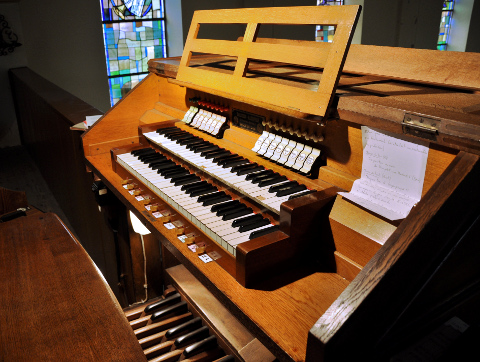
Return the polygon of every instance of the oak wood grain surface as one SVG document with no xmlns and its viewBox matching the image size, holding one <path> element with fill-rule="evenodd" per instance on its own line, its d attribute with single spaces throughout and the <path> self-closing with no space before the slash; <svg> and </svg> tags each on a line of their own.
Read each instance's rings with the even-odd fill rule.
<svg viewBox="0 0 480 362">
<path fill-rule="evenodd" d="M 116 299 L 102 276 L 86 252 L 54 213 L 38 213 L 34 215 L 19 218 L 0 225 L 0 309 L 0 360 L 7 361 L 58 360 L 56 361 L 141 361 L 146 359 Z"/>
</svg>

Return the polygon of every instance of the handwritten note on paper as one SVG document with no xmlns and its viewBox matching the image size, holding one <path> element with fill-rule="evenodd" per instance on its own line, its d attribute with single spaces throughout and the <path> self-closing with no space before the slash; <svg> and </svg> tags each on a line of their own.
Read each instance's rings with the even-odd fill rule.
<svg viewBox="0 0 480 362">
<path fill-rule="evenodd" d="M 429 148 L 427 142 L 413 142 L 402 139 L 397 135 L 391 136 L 385 132 L 380 132 L 362 125 L 363 159 L 361 178 L 355 181 L 350 193 L 341 193 L 339 194 L 362 206 L 391 220 L 395 220 L 405 218 L 415 204 L 419 201 L 421 197 Z"/>
</svg>

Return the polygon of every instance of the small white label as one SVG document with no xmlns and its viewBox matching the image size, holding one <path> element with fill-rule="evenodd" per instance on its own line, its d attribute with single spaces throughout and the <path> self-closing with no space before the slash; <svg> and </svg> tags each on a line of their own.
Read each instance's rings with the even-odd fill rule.
<svg viewBox="0 0 480 362">
<path fill-rule="evenodd" d="M 199 257 L 204 263 L 208 263 L 214 260 L 207 254 L 201 254 L 203 255 L 199 255 Z"/>
<path fill-rule="evenodd" d="M 164 225 L 167 229 L 171 229 L 170 230 L 175 228 L 175 225 L 171 223 L 165 223 Z"/>
<path fill-rule="evenodd" d="M 152 214 L 155 218 L 159 218 L 163 216 L 160 212 L 156 211 L 157 212 L 153 212 Z"/>
<path fill-rule="evenodd" d="M 144 197 L 140 195 L 138 196 L 137 196 L 134 198 L 138 201 L 140 201 L 144 200 Z"/>
<path fill-rule="evenodd" d="M 187 237 L 186 235 L 182 235 L 178 236 L 178 239 L 183 243 L 185 243 L 185 241 Z"/>
<path fill-rule="evenodd" d="M 192 245 L 188 245 L 188 247 L 192 252 L 196 252 L 197 248 L 197 245 L 195 244 L 190 244 Z"/>
<path fill-rule="evenodd" d="M 151 205 L 145 205 L 146 210 L 150 211 L 151 207 Z"/>
</svg>

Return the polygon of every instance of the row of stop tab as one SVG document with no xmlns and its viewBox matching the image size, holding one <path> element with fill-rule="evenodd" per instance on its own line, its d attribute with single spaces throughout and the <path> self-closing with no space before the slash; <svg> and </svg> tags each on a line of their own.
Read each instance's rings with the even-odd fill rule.
<svg viewBox="0 0 480 362">
<path fill-rule="evenodd" d="M 302 173 L 306 174 L 310 173 L 313 165 L 320 155 L 320 150 L 286 138 L 275 134 L 264 131 L 257 141 L 252 149 L 256 153 L 276 162 L 281 164 L 286 167 L 292 168 Z"/>
<path fill-rule="evenodd" d="M 219 135 L 220 131 L 222 127 L 226 122 L 226 117 L 201 109 L 197 107 L 191 106 L 189 110 L 185 114 L 184 118 L 181 120 L 193 127 L 199 129 L 215 136 Z"/>
</svg>

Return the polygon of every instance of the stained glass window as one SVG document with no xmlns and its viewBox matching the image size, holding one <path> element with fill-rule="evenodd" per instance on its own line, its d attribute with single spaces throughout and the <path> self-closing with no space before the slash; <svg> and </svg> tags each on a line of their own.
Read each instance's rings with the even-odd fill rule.
<svg viewBox="0 0 480 362">
<path fill-rule="evenodd" d="M 327 25 L 317 25 L 316 28 L 316 41 L 321 42 L 332 42 L 335 30 L 335 26 Z M 317 0 L 317 6 L 336 5 L 341 5 L 345 4 L 343 0 Z"/>
<path fill-rule="evenodd" d="M 454 0 L 448 1 L 443 1 L 442 14 L 439 35 L 437 43 L 437 50 L 446 50 L 447 48 L 448 38 L 450 30 L 452 17 L 453 13 L 454 4 Z"/>
<path fill-rule="evenodd" d="M 102 19 L 108 76 L 110 88 L 111 106 L 119 100 L 132 88 L 148 74 L 148 59 L 166 57 L 165 21 L 163 0 L 100 0 L 102 8 Z"/>
</svg>

